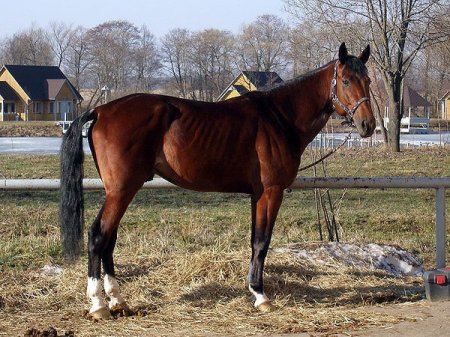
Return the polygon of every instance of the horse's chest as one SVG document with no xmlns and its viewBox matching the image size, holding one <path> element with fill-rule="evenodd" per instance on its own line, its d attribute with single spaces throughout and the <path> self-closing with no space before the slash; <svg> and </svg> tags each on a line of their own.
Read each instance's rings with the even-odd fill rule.
<svg viewBox="0 0 450 337">
<path fill-rule="evenodd" d="M 257 142 L 256 147 L 260 169 L 261 180 L 268 185 L 284 185 L 289 186 L 293 179 L 295 179 L 300 162 L 300 152 L 292 149 L 294 147 L 287 140 L 280 137 L 261 137 Z"/>
</svg>

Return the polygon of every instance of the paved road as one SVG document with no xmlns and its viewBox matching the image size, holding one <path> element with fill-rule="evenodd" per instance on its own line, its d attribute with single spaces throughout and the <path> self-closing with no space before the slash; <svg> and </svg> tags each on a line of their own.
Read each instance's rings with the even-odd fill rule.
<svg viewBox="0 0 450 337">
<path fill-rule="evenodd" d="M 58 154 L 62 138 L 56 137 L 0 137 L 0 153 L 36 154 Z M 401 134 L 401 143 L 405 145 L 408 144 L 412 146 L 439 144 L 450 144 L 450 132 L 437 134 Z M 338 145 L 347 134 L 341 134 L 337 133 L 333 135 L 336 140 L 336 145 Z M 91 153 L 86 138 L 84 138 L 84 149 L 86 153 Z M 356 134 L 351 138 L 359 140 L 359 136 Z"/>
<path fill-rule="evenodd" d="M 426 143 L 433 144 L 450 144 L 450 132 L 445 132 L 447 133 L 440 133 L 442 134 L 437 133 L 427 134 L 401 134 L 401 143 L 405 144 L 408 143 L 415 145 L 428 144 Z"/>
<path fill-rule="evenodd" d="M 33 154 L 58 154 L 60 147 L 62 138 L 58 137 L 0 137 L 0 153 Z M 90 151 L 87 140 L 85 137 L 83 147 L 85 152 L 90 154 Z"/>
</svg>

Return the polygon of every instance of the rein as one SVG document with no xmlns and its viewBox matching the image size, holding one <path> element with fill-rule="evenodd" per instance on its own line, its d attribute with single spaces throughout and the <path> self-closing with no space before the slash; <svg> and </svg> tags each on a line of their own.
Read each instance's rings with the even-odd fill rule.
<svg viewBox="0 0 450 337">
<path fill-rule="evenodd" d="M 336 61 L 334 68 L 334 73 L 333 78 L 331 82 L 331 100 L 333 103 L 333 109 L 336 110 L 335 107 L 336 104 L 345 111 L 346 115 L 346 121 L 342 124 L 348 124 L 352 126 L 354 126 L 354 124 L 353 117 L 356 111 L 362 103 L 369 100 L 369 98 L 367 97 L 363 97 L 350 109 L 341 101 L 337 95 L 337 74 L 338 62 L 340 61 Z"/>
<path fill-rule="evenodd" d="M 336 152 L 343 146 L 344 146 L 346 142 L 350 139 L 352 131 L 351 129 L 350 132 L 348 134 L 341 143 L 335 148 L 330 151 L 325 155 L 312 163 L 305 166 L 299 168 L 298 171 L 299 172 L 305 170 L 314 166 L 325 160 L 327 158 Z"/>
</svg>

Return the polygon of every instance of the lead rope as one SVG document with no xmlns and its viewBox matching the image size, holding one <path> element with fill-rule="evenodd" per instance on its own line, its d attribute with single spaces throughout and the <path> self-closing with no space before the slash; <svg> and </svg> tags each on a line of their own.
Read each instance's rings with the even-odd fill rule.
<svg viewBox="0 0 450 337">
<path fill-rule="evenodd" d="M 330 156 L 336 152 L 342 147 L 344 146 L 346 142 L 350 139 L 351 135 L 351 134 L 353 130 L 351 130 L 341 143 L 335 148 L 330 151 L 325 155 L 314 162 L 305 166 L 299 168 L 298 171 L 299 172 L 305 170 L 314 166 L 320 163 Z"/>
</svg>

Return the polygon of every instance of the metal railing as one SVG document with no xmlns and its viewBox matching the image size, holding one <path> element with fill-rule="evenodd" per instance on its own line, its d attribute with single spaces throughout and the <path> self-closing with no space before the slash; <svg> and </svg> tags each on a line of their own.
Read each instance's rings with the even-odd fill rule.
<svg viewBox="0 0 450 337">
<path fill-rule="evenodd" d="M 445 256 L 446 236 L 445 205 L 445 190 L 450 187 L 450 177 L 321 177 L 317 178 L 307 177 L 297 177 L 291 186 L 292 189 L 307 189 L 322 188 L 337 189 L 360 188 L 408 188 L 431 189 L 435 189 L 436 225 L 436 267 L 441 268 L 445 267 L 446 260 Z M 59 179 L 2 179 L 0 182 L 0 190 L 52 190 L 59 189 Z M 145 183 L 143 188 L 147 189 L 156 188 L 177 188 L 179 187 L 161 178 L 156 178 L 151 181 Z M 98 190 L 104 188 L 101 179 L 83 179 L 83 186 L 85 190 Z"/>
</svg>

